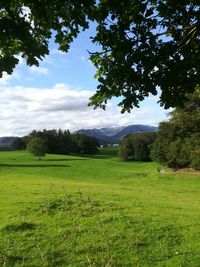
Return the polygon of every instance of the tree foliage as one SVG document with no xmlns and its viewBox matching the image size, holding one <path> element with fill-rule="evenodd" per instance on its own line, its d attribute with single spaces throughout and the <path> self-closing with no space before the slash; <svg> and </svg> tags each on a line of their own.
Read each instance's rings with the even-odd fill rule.
<svg viewBox="0 0 200 267">
<path fill-rule="evenodd" d="M 45 130 L 41 131 L 37 131 L 35 130 L 30 133 L 27 137 L 25 137 L 27 143 L 28 143 L 33 139 L 38 138 L 43 139 L 46 145 L 46 152 L 50 154 L 63 154 L 65 155 L 73 153 L 84 154 L 95 154 L 98 152 L 99 144 L 98 140 L 94 137 L 92 137 L 82 134 L 77 133 L 71 134 L 69 130 L 66 130 L 62 131 L 61 129 L 57 130 L 56 129 L 50 130 Z"/>
<path fill-rule="evenodd" d="M 119 157 L 123 159 L 124 160 L 146 161 L 151 161 L 150 156 L 150 145 L 154 142 L 156 137 L 156 133 L 136 133 L 136 134 L 125 136 L 120 145 L 119 152 Z"/>
<path fill-rule="evenodd" d="M 186 93 L 193 92 L 196 84 L 200 83 L 200 29 L 199 25 L 200 9 L 199 1 L 193 0 L 174 1 L 170 0 L 125 0 L 121 1 L 109 0 L 102 0 L 98 1 L 92 0 L 65 0 L 61 1 L 55 0 L 48 1 L 32 0 L 1 0 L 0 5 L 0 75 L 4 71 L 11 73 L 18 61 L 17 55 L 21 54 L 26 60 L 28 65 L 39 65 L 39 60 L 49 53 L 49 40 L 53 35 L 61 50 L 68 51 L 70 44 L 80 31 L 87 29 L 92 21 L 96 23 L 96 31 L 91 39 L 93 43 L 98 44 L 97 51 L 90 52 L 90 59 L 97 69 L 96 76 L 99 82 L 96 93 L 91 99 L 90 104 L 104 108 L 107 101 L 114 96 L 123 96 L 120 105 L 123 111 L 128 111 L 134 106 L 138 106 L 140 101 L 150 94 L 157 95 L 157 87 L 161 88 L 160 104 L 166 108 L 180 105 L 184 101 Z"/>
<path fill-rule="evenodd" d="M 196 150 L 192 152 L 191 161 L 191 167 L 195 169 L 200 170 L 200 149 Z"/>
<path fill-rule="evenodd" d="M 45 142 L 42 138 L 38 137 L 34 137 L 36 138 L 31 139 L 27 146 L 27 150 L 40 160 L 43 155 L 44 157 L 47 150 L 47 148 Z"/>
<path fill-rule="evenodd" d="M 200 161 L 198 157 L 200 148 L 200 97 L 199 90 L 197 90 L 194 95 L 190 95 L 188 99 L 185 103 L 183 108 L 177 108 L 171 113 L 171 117 L 169 121 L 163 122 L 159 125 L 159 129 L 157 133 L 157 138 L 155 142 L 152 146 L 151 155 L 152 158 L 157 161 L 165 164 L 173 168 L 181 168 L 191 166 L 195 168 L 200 168 Z"/>
<path fill-rule="evenodd" d="M 45 142 L 47 146 L 47 153 L 52 154 L 68 154 L 71 152 L 72 148 L 72 146 L 71 133 L 67 130 L 62 131 L 61 129 L 57 130 L 56 129 L 50 130 L 45 130 L 45 129 L 42 131 L 37 131 L 35 130 L 30 133 L 27 138 L 29 140 L 33 138 L 38 137 L 39 137 L 46 141 Z"/>
<path fill-rule="evenodd" d="M 77 133 L 72 136 L 73 144 L 73 151 L 77 153 L 84 154 L 96 154 L 98 151 L 99 145 L 100 147 L 98 140 L 94 137 L 89 136 L 82 134 Z"/>
<path fill-rule="evenodd" d="M 59 45 L 59 49 L 66 51 L 69 49 L 69 44 L 80 31 L 80 29 L 86 29 L 88 26 L 86 15 L 88 13 L 94 2 L 93 0 L 83 1 L 69 1 L 67 0 L 63 1 L 53 0 L 49 1 L 31 0 L 13 0 L 9 1 L 3 0 L 0 3 L 0 27 L 1 31 L 0 42 L 0 72 L 5 71 L 11 73 L 13 69 L 18 62 L 18 58 L 15 56 L 21 53 L 22 57 L 25 58 L 28 65 L 38 65 L 40 60 L 45 56 L 49 54 L 49 40 L 54 32 L 55 34 L 55 40 Z"/>
<path fill-rule="evenodd" d="M 25 138 L 17 138 L 13 141 L 12 145 L 13 149 L 17 150 L 21 150 L 26 149 L 26 143 L 24 139 Z"/>
</svg>

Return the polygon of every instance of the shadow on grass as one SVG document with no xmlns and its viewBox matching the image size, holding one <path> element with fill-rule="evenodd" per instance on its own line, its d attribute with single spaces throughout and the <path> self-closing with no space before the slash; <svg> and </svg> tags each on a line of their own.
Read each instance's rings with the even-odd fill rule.
<svg viewBox="0 0 200 267">
<path fill-rule="evenodd" d="M 115 156 L 107 155 L 102 155 L 98 154 L 96 155 L 86 155 L 86 157 L 96 159 L 105 159 L 112 158 Z"/>
<path fill-rule="evenodd" d="M 106 159 L 114 157 L 114 156 L 109 155 L 97 154 L 73 154 L 73 156 L 77 156 L 81 158 L 76 160 L 80 160 L 95 159 Z"/>
<path fill-rule="evenodd" d="M 6 227 L 3 228 L 3 231 L 10 232 L 26 231 L 35 229 L 37 225 L 33 223 L 22 222 L 22 223 L 11 224 L 6 226 Z"/>
<path fill-rule="evenodd" d="M 49 162 L 53 161 L 57 162 L 62 161 L 79 161 L 83 160 L 96 159 L 106 159 L 111 157 L 115 157 L 110 155 L 96 154 L 78 154 L 74 153 L 70 155 L 73 156 L 74 156 L 78 158 L 69 158 L 53 159 L 55 158 L 49 159 L 44 159 L 44 161 Z"/>
<path fill-rule="evenodd" d="M 62 158 L 60 159 L 46 159 L 43 161 L 51 162 L 67 161 L 65 162 L 69 161 L 74 161 L 87 160 L 87 158 Z"/>
<path fill-rule="evenodd" d="M 43 168 L 47 167 L 45 168 L 58 167 L 70 167 L 69 165 L 59 164 L 0 164 L 0 167 L 20 167 L 18 168 L 23 167 L 33 167 L 40 168 L 43 167 L 41 168 L 45 167 Z"/>
</svg>

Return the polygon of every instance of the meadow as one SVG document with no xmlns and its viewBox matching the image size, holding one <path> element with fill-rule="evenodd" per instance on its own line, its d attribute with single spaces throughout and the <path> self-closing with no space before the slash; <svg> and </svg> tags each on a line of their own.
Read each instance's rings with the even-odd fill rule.
<svg viewBox="0 0 200 267">
<path fill-rule="evenodd" d="M 162 173 L 157 172 L 158 163 L 124 162 L 108 151 L 92 157 L 86 156 L 82 157 L 57 155 L 47 155 L 43 160 L 39 161 L 25 151 L 19 152 L 0 152 L 0 266 L 12 267 L 69 266 L 73 267 L 90 266 L 111 266 L 116 267 L 155 266 L 200 266 L 200 175 L 196 174 Z"/>
</svg>

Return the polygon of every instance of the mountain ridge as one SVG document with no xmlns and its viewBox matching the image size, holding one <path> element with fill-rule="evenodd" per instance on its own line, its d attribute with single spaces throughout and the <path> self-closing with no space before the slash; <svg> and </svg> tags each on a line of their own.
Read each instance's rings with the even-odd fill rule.
<svg viewBox="0 0 200 267">
<path fill-rule="evenodd" d="M 156 132 L 158 128 L 154 126 L 145 125 L 141 124 L 137 124 L 135 125 L 130 125 L 122 127 L 101 128 L 97 129 L 98 128 L 86 129 L 81 129 L 77 131 L 76 132 L 84 134 L 95 137 L 97 138 L 100 144 L 110 144 L 119 143 L 125 135 L 142 132 Z"/>
</svg>

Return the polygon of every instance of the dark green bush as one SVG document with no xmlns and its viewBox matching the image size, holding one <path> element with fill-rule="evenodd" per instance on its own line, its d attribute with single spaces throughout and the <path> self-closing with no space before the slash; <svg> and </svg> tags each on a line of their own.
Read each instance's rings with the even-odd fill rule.
<svg viewBox="0 0 200 267">
<path fill-rule="evenodd" d="M 197 170 L 200 170 L 200 149 L 198 150 L 196 150 L 192 152 L 191 157 L 191 167 Z"/>
<path fill-rule="evenodd" d="M 154 142 L 156 137 L 156 133 L 137 133 L 125 137 L 122 141 L 119 148 L 119 157 L 120 157 L 124 160 L 147 161 L 151 161 L 150 154 L 150 145 Z"/>
</svg>

